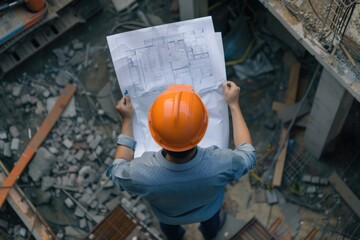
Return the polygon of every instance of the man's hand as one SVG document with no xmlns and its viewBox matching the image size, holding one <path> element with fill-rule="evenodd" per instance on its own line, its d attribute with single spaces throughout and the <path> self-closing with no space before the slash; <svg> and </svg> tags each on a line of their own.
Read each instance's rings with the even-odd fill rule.
<svg viewBox="0 0 360 240">
<path fill-rule="evenodd" d="M 126 96 L 119 100 L 119 101 L 116 107 L 116 108 L 120 115 L 122 119 L 122 121 L 132 120 L 133 114 L 134 111 L 131 103 L 130 96 Z"/>
<path fill-rule="evenodd" d="M 240 88 L 235 83 L 231 81 L 228 81 L 222 84 L 224 91 L 224 96 L 225 100 L 229 106 L 230 108 L 235 106 L 236 108 L 239 104 Z"/>
<path fill-rule="evenodd" d="M 252 143 L 252 141 L 249 130 L 243 117 L 240 107 L 239 99 L 240 95 L 240 87 L 237 86 L 234 82 L 228 81 L 222 84 L 224 91 L 224 96 L 225 100 L 227 103 L 231 112 L 232 119 L 233 129 L 234 142 L 236 147 L 243 143 Z"/>
</svg>

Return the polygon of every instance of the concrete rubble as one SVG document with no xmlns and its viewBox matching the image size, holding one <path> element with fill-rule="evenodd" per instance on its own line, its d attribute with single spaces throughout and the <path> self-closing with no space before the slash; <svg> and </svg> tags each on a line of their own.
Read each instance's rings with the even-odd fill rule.
<svg viewBox="0 0 360 240">
<path fill-rule="evenodd" d="M 71 83 L 77 86 L 78 90 L 57 122 L 22 174 L 17 184 L 25 184 L 32 187 L 23 189 L 35 206 L 49 206 L 59 214 L 77 219 L 77 225 L 59 226 L 54 230 L 60 240 L 68 236 L 82 238 L 112 210 L 121 205 L 130 211 L 132 207 L 137 207 L 134 213 L 138 221 L 142 221 L 147 224 L 151 224 L 149 210 L 137 200 L 128 195 L 123 195 L 112 182 L 104 174 L 107 167 L 112 163 L 116 148 L 113 140 L 119 127 L 117 113 L 110 109 L 105 107 L 101 94 L 112 93 L 111 86 L 118 88 L 115 75 L 111 77 L 116 84 L 107 85 L 105 91 L 98 95 L 94 94 L 97 101 L 92 107 L 96 107 L 88 117 L 78 99 L 88 92 L 82 86 L 77 77 L 85 67 L 92 67 L 100 71 L 101 65 L 95 65 L 91 59 L 93 52 L 90 44 L 84 44 L 78 40 L 74 40 L 65 46 L 52 51 L 56 59 L 56 66 L 46 65 L 43 73 L 32 76 L 25 74 L 17 81 L 12 82 L 0 81 L 0 87 L 6 95 L 5 105 L 10 109 L 14 119 L 32 119 L 25 121 L 12 121 L 0 123 L 0 158 L 12 158 L 11 163 L 16 162 L 24 150 L 46 116 L 50 113 L 65 85 Z M 16 236 L 29 237 L 29 232 L 20 225 L 14 225 L 7 219 L 0 217 L 0 228 L 7 229 L 7 233 L 15 238 Z M 114 127 L 112 132 L 105 131 L 98 126 L 105 126 L 110 124 Z M 114 74 L 109 55 L 106 61 L 111 68 L 105 70 Z M 97 114 L 99 110 L 105 113 L 100 120 Z M 69 196 L 65 195 L 63 191 L 67 191 Z M 83 61 L 86 56 L 86 66 Z M 64 209 L 60 211 L 55 209 Z"/>
</svg>

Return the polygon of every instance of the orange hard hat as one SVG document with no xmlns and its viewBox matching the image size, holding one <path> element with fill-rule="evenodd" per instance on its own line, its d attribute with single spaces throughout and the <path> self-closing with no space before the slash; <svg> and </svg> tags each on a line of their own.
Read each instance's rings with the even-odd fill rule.
<svg viewBox="0 0 360 240">
<path fill-rule="evenodd" d="M 170 87 L 158 96 L 150 108 L 148 114 L 148 121 L 150 132 L 154 140 L 164 149 L 176 152 L 180 152 L 188 150 L 196 146 L 201 140 L 205 134 L 208 124 L 208 112 L 200 97 L 191 86 L 182 84 L 171 85 Z"/>
</svg>

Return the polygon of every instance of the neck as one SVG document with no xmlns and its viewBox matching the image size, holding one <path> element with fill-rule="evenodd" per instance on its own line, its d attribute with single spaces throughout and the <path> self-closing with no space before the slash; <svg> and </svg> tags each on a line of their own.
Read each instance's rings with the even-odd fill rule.
<svg viewBox="0 0 360 240">
<path fill-rule="evenodd" d="M 170 162 L 178 164 L 182 164 L 190 161 L 194 158 L 197 152 L 197 148 L 193 148 L 195 149 L 186 156 L 187 157 L 181 158 L 175 158 L 171 156 L 167 153 L 166 152 L 165 159 L 168 160 Z"/>
</svg>

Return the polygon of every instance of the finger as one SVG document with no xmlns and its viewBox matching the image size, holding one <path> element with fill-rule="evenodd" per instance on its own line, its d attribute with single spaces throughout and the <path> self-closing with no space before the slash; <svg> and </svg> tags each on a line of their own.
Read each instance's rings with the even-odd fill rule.
<svg viewBox="0 0 360 240">
<path fill-rule="evenodd" d="M 128 95 L 124 97 L 126 101 L 126 103 L 131 103 L 130 96 Z"/>
</svg>

